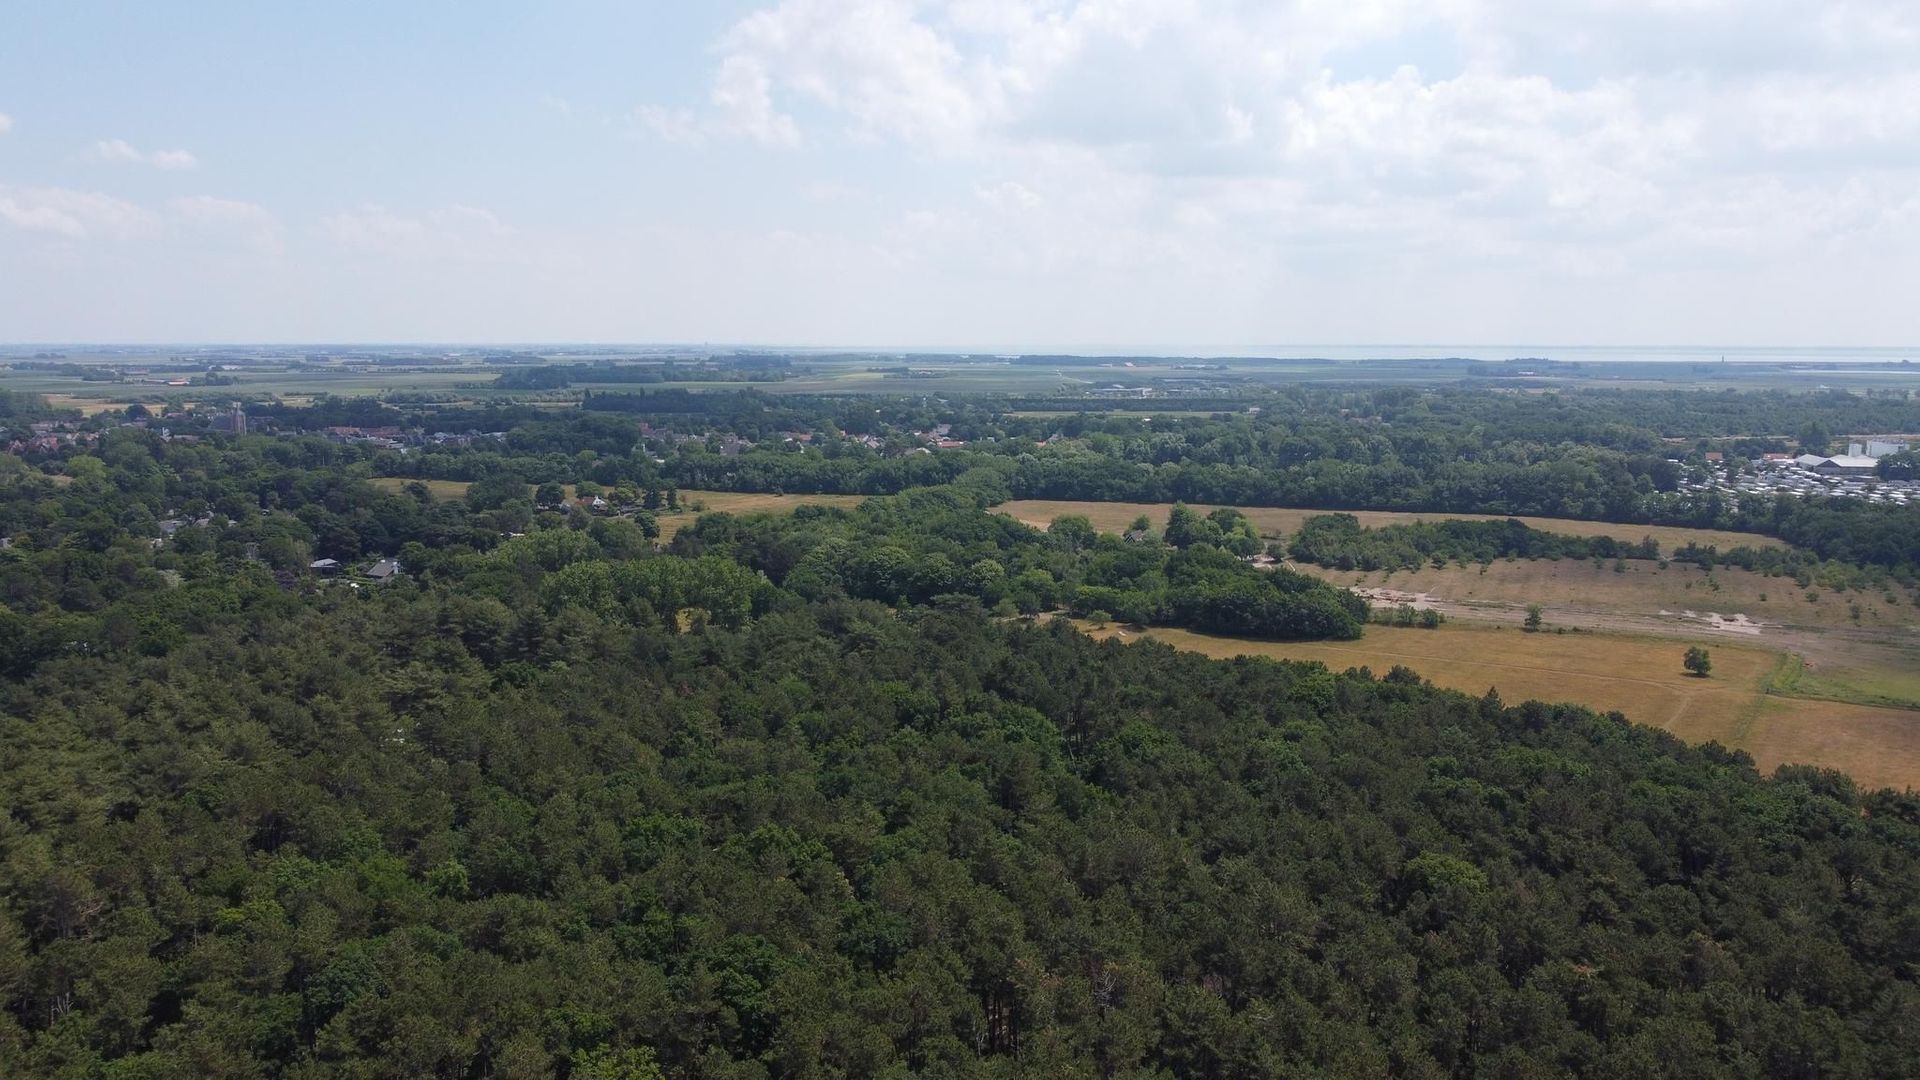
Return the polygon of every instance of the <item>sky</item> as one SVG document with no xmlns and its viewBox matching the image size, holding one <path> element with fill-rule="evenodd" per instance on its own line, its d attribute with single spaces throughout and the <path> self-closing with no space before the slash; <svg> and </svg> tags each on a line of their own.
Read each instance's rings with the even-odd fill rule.
<svg viewBox="0 0 1920 1080">
<path fill-rule="evenodd" d="M 0 11 L 0 342 L 644 342 L 1008 348 L 1535 342 L 1575 345 L 1904 346 L 1920 344 L 1920 2 L 1897 0 L 822 0 L 661 2 L 153 3 L 17 0 Z"/>
</svg>

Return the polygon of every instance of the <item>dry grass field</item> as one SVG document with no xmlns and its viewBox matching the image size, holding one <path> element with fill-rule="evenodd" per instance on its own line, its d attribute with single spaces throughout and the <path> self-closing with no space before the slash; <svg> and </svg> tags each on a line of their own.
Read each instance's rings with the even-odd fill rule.
<svg viewBox="0 0 1920 1080">
<path fill-rule="evenodd" d="M 1727 548 L 1738 546 L 1781 546 L 1777 539 L 1751 534 L 1661 526 L 1632 525 L 1522 516 L 1518 519 L 1536 529 L 1577 536 L 1609 536 L 1632 543 L 1651 535 L 1665 552 L 1674 550 L 1690 542 Z M 1145 513 L 1157 527 L 1164 524 L 1171 504 L 1157 504 L 1052 500 L 1016 500 L 1001 504 L 995 509 L 1033 526 L 1044 528 L 1057 516 L 1072 514 L 1087 516 L 1100 531 L 1121 532 L 1138 516 Z M 1322 509 L 1239 507 L 1263 534 L 1292 535 L 1308 517 L 1335 512 Z M 1446 520 L 1506 520 L 1494 515 L 1420 513 L 1373 511 L 1348 511 L 1369 527 L 1423 521 Z M 1203 514 L 1216 508 L 1211 504 L 1190 504 Z"/>
<path fill-rule="evenodd" d="M 1361 642 L 1270 642 L 1225 638 L 1172 629 L 1125 631 L 1115 627 L 1089 629 L 1099 637 L 1151 637 L 1183 649 L 1223 658 L 1244 655 L 1319 661 L 1337 670 L 1368 665 L 1378 676 L 1398 663 L 1412 668 L 1437 685 L 1478 695 L 1493 686 L 1509 704 L 1529 699 L 1575 702 L 1600 711 L 1618 710 L 1634 721 L 1658 726 L 1692 742 L 1716 741 L 1752 754 L 1764 772 L 1781 763 L 1809 763 L 1841 769 L 1866 786 L 1920 787 L 1920 712 L 1770 696 L 1765 690 L 1784 653 L 1708 640 L 1714 665 L 1710 679 L 1687 676 L 1680 663 L 1686 642 L 1596 633 L 1526 633 L 1511 629 L 1450 624 L 1435 631 L 1371 626 Z"/>
<path fill-rule="evenodd" d="M 91 417 L 103 412 L 122 409 L 134 398 L 128 397 L 117 398 L 80 396 L 66 393 L 51 393 L 45 395 L 48 405 L 57 409 L 76 409 L 85 417 Z"/>
<path fill-rule="evenodd" d="M 699 512 L 724 512 L 738 514 L 765 512 L 787 513 L 802 505 L 824 505 L 850 508 L 864 501 L 865 495 L 822 495 L 804 494 L 788 495 L 683 490 L 679 492 L 683 506 L 700 508 Z M 670 540 L 679 530 L 692 524 L 699 513 L 689 510 L 676 514 L 662 514 L 658 517 L 663 540 Z"/>
<path fill-rule="evenodd" d="M 1599 566 L 1580 560 L 1520 560 L 1492 562 L 1483 573 L 1479 566 L 1387 572 L 1338 571 L 1302 564 L 1295 567 L 1336 584 L 1423 593 L 1452 604 L 1540 605 L 1600 612 L 1646 613 L 1695 611 L 1745 615 L 1764 624 L 1897 630 L 1920 622 L 1920 610 L 1905 591 L 1887 592 L 1845 592 L 1799 588 L 1790 577 L 1773 577 L 1735 568 L 1718 568 L 1709 573 L 1691 565 L 1671 564 L 1664 569 L 1651 560 L 1625 560 L 1623 572 L 1613 572 L 1611 562 Z"/>
</svg>

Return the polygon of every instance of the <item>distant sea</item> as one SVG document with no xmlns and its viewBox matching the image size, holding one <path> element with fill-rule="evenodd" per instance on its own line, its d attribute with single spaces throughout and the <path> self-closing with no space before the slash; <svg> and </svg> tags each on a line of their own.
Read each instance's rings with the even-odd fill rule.
<svg viewBox="0 0 1920 1080">
<path fill-rule="evenodd" d="M 1219 346 L 1169 345 L 1099 345 L 956 348 L 910 348 L 897 351 L 916 353 L 1052 354 L 1086 356 L 1115 355 L 1211 358 L 1234 357 L 1340 360 L 1400 359 L 1423 360 L 1459 358 L 1492 361 L 1524 359 L 1572 362 L 1771 363 L 1842 363 L 1881 364 L 1912 360 L 1920 363 L 1920 347 L 1827 347 L 1603 346 L 1515 344 L 1389 344 L 1367 345 L 1288 344 Z"/>
</svg>

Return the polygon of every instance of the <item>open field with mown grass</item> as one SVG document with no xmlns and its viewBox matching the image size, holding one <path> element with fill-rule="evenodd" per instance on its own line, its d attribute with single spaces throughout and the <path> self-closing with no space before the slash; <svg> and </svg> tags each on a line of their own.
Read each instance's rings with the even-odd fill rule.
<svg viewBox="0 0 1920 1080">
<path fill-rule="evenodd" d="M 1634 721 L 1660 727 L 1694 743 L 1713 741 L 1751 753 L 1764 772 L 1782 763 L 1808 763 L 1844 770 L 1864 786 L 1920 787 L 1920 711 L 1771 696 L 1765 691 L 1777 668 L 1788 659 L 1782 652 L 1703 639 L 1714 661 L 1710 678 L 1688 676 L 1680 665 L 1686 642 L 1600 633 L 1526 633 L 1518 630 L 1450 624 L 1433 631 L 1371 626 L 1358 642 L 1271 642 L 1226 638 L 1173 629 L 1130 631 L 1116 627 L 1092 628 L 1082 626 L 1099 637 L 1153 638 L 1179 648 L 1223 658 L 1245 655 L 1320 662 L 1336 670 L 1366 666 L 1379 676 L 1397 664 L 1409 667 L 1437 685 L 1477 695 L 1493 687 L 1509 705 L 1528 699 L 1576 703 L 1600 711 L 1619 711 Z"/>
<path fill-rule="evenodd" d="M 1540 530 L 1575 536 L 1608 536 L 1633 543 L 1651 535 L 1665 551 L 1672 551 L 1690 542 L 1723 548 L 1782 546 L 1779 540 L 1754 534 L 1663 526 L 1606 523 L 1566 519 L 1519 516 L 1518 520 Z M 1163 526 L 1172 504 L 1157 504 L 1060 500 L 1013 500 L 994 509 L 1042 529 L 1055 517 L 1072 514 L 1085 515 L 1102 532 L 1124 531 L 1137 516 L 1145 513 L 1157 527 Z M 1333 511 L 1322 509 L 1238 507 L 1263 534 L 1292 535 L 1307 518 L 1337 512 L 1352 513 L 1363 525 L 1374 527 L 1423 521 L 1456 520 L 1507 520 L 1499 515 L 1370 511 Z M 1202 514 L 1217 508 L 1214 504 L 1189 504 Z"/>
</svg>

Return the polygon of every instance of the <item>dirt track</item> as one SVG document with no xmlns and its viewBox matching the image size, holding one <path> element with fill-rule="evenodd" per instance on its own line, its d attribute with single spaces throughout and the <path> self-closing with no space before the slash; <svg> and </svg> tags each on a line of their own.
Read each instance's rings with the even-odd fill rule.
<svg viewBox="0 0 1920 1080">
<path fill-rule="evenodd" d="M 1694 642 L 1722 641 L 1780 650 L 1800 656 L 1811 671 L 1834 666 L 1857 667 L 1883 665 L 1920 671 L 1920 627 L 1908 627 L 1905 633 L 1879 628 L 1858 628 L 1771 623 L 1738 616 L 1722 618 L 1708 611 L 1626 612 L 1610 608 L 1559 604 L 1542 606 L 1542 623 L 1547 632 L 1557 628 L 1663 637 Z M 1391 607 L 1404 602 L 1418 609 L 1435 609 L 1448 619 L 1468 623 L 1522 626 L 1527 616 L 1527 605 L 1495 600 L 1458 601 L 1427 593 L 1404 592 L 1383 588 L 1355 589 L 1377 607 Z M 1313 567 L 1293 567 L 1310 573 Z"/>
</svg>

